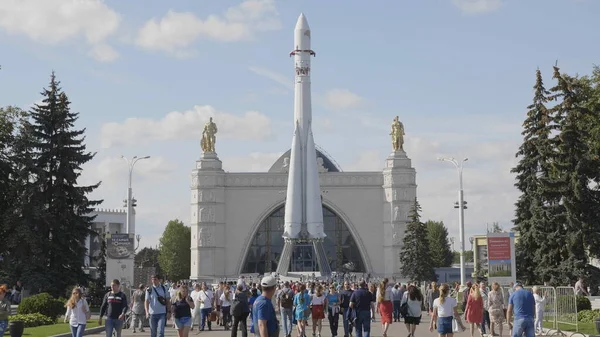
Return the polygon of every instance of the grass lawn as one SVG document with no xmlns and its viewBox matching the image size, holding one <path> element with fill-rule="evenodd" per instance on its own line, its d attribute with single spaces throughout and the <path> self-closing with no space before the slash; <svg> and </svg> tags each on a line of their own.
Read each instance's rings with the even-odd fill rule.
<svg viewBox="0 0 600 337">
<path fill-rule="evenodd" d="M 593 322 L 587 323 L 579 322 L 578 327 L 578 332 L 589 335 L 595 335 L 597 334 L 596 330 L 595 325 Z M 563 324 L 559 323 L 558 326 L 560 330 L 565 331 L 575 332 L 575 325 L 565 324 Z M 548 322 L 544 322 L 543 324 L 544 328 L 552 328 L 552 323 Z"/>
<path fill-rule="evenodd" d="M 56 335 L 70 332 L 70 327 L 68 323 L 62 323 L 62 322 L 58 324 L 41 326 L 30 328 L 25 328 L 22 336 L 33 337 L 43 337 L 52 336 Z M 98 322 L 91 320 L 87 322 L 86 329 L 96 327 L 98 326 Z M 7 330 L 4 336 L 10 336 L 10 332 Z"/>
</svg>

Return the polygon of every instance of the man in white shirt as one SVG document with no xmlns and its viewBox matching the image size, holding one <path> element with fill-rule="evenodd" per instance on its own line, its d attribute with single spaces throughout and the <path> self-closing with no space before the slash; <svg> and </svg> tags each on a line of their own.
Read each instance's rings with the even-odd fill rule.
<svg viewBox="0 0 600 337">
<path fill-rule="evenodd" d="M 201 316 L 200 311 L 200 293 L 201 287 L 199 283 L 195 283 L 193 289 L 190 294 L 195 306 L 193 310 L 192 311 L 192 323 L 191 330 L 195 329 L 194 328 L 195 323 L 197 322 L 198 327 L 200 327 L 200 320 Z"/>
<path fill-rule="evenodd" d="M 199 306 L 201 314 L 201 320 L 200 331 L 204 331 L 205 323 L 207 322 L 209 331 L 212 331 L 210 317 L 210 315 L 215 304 L 215 298 L 214 294 L 208 287 L 206 283 L 203 283 L 199 295 L 200 304 Z"/>
</svg>

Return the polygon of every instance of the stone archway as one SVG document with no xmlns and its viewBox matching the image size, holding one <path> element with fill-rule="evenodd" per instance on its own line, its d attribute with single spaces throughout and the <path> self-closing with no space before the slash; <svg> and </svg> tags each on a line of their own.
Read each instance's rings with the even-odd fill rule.
<svg viewBox="0 0 600 337">
<path fill-rule="evenodd" d="M 249 238 L 249 243 L 246 249 L 240 271 L 242 273 L 254 273 L 263 274 L 271 272 L 275 272 L 284 244 L 282 236 L 284 220 L 284 205 L 279 205 L 262 220 Z M 366 257 L 361 253 L 364 249 L 358 243 L 346 222 L 328 206 L 324 205 L 323 210 L 325 231 L 327 235 L 324 244 L 326 252 L 329 257 L 332 271 L 342 271 L 342 265 L 349 262 L 353 262 L 355 266 L 355 272 L 369 272 Z M 318 269 L 315 257 L 311 256 L 310 249 L 303 251 L 299 250 L 290 264 L 290 271 L 313 271 Z"/>
</svg>

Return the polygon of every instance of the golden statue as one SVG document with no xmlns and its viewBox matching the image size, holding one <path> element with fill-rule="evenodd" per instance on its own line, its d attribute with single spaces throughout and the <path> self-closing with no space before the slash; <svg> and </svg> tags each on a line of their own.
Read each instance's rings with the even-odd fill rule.
<svg viewBox="0 0 600 337">
<path fill-rule="evenodd" d="M 202 133 L 201 146 L 202 150 L 206 153 L 214 153 L 215 151 L 216 135 L 218 131 L 216 124 L 213 122 L 213 118 L 211 116 L 209 120 L 205 125 Z"/>
<path fill-rule="evenodd" d="M 404 128 L 403 124 L 399 121 L 399 117 L 397 116 L 396 116 L 393 121 L 390 134 L 392 137 L 392 147 L 394 152 L 403 151 L 404 138 L 403 136 L 405 135 Z"/>
</svg>

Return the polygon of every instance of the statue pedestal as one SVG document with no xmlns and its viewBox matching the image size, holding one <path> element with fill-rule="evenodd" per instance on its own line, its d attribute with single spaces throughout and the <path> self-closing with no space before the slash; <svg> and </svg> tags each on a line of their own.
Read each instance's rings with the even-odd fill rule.
<svg viewBox="0 0 600 337">
<path fill-rule="evenodd" d="M 196 168 L 204 171 L 208 170 L 217 171 L 222 171 L 222 163 L 215 152 L 204 152 L 201 156 L 200 160 L 196 161 Z"/>
<path fill-rule="evenodd" d="M 386 168 L 412 168 L 411 163 L 411 159 L 407 157 L 406 151 L 400 150 L 399 151 L 393 152 L 390 154 L 386 160 Z"/>
</svg>

